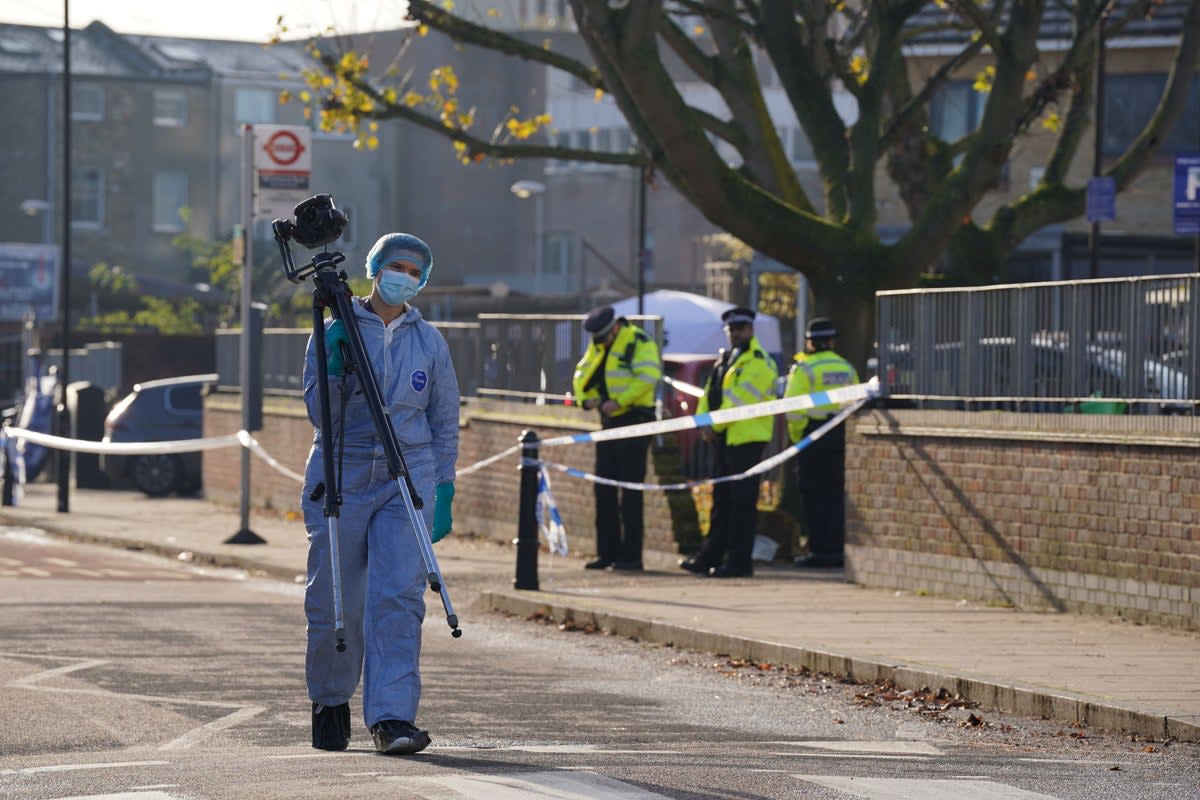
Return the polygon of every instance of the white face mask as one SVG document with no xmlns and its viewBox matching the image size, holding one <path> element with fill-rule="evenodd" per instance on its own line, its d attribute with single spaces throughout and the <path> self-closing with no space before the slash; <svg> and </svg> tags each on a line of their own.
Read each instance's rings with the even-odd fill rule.
<svg viewBox="0 0 1200 800">
<path fill-rule="evenodd" d="M 383 270 L 380 275 L 377 285 L 377 289 L 382 299 L 391 306 L 399 306 L 405 303 L 419 292 L 419 280 L 406 273 L 389 270 Z"/>
</svg>

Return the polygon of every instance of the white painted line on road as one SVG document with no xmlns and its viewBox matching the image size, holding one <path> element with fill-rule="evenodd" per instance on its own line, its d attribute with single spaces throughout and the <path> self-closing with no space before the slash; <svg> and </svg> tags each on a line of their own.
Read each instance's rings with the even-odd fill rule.
<svg viewBox="0 0 1200 800">
<path fill-rule="evenodd" d="M 817 758 L 850 759 L 897 760 L 915 762 L 924 762 L 932 760 L 930 756 L 871 753 L 843 753 L 821 752 L 773 752 L 769 755 L 798 758 Z"/>
<path fill-rule="evenodd" d="M 565 745 L 515 745 L 499 747 L 459 745 L 433 745 L 434 749 L 443 750 L 480 751 L 488 752 L 503 751 L 514 751 L 535 753 L 556 754 L 650 754 L 680 755 L 682 750 L 619 749 L 609 749 L 593 744 L 567 744 Z"/>
<path fill-rule="evenodd" d="M 784 745 L 833 751 L 857 753 L 880 753 L 939 756 L 944 753 L 926 742 L 908 741 L 852 741 L 830 740 L 792 740 L 768 742 L 765 744 Z"/>
<path fill-rule="evenodd" d="M 49 577 L 52 573 L 41 569 L 29 566 L 21 566 L 18 571 L 22 574 L 25 574 L 37 577 Z"/>
<path fill-rule="evenodd" d="M 171 795 L 156 791 L 148 792 L 134 791 L 112 794 L 79 796 L 56 798 L 53 800 L 181 800 L 181 798 Z"/>
<path fill-rule="evenodd" d="M 55 565 L 65 567 L 74 567 L 78 566 L 78 562 L 67 559 L 52 557 L 47 557 L 43 556 L 41 561 Z"/>
<path fill-rule="evenodd" d="M 416 778 L 391 776 L 382 780 L 402 783 L 404 789 L 429 800 L 667 800 L 666 796 L 644 790 L 627 783 L 595 774 L 563 771 L 540 772 L 499 775 L 453 775 Z"/>
<path fill-rule="evenodd" d="M 374 750 L 369 751 L 352 751 L 330 752 L 304 753 L 266 756 L 268 759 L 277 760 L 286 760 L 316 758 L 343 758 L 353 756 L 376 756 Z"/>
<path fill-rule="evenodd" d="M 81 567 L 70 567 L 65 569 L 69 572 L 89 577 L 99 578 L 103 576 L 101 572 Z"/>
<path fill-rule="evenodd" d="M 172 741 L 160 746 L 157 750 L 176 750 L 188 748 L 218 732 L 234 726 L 265 711 L 264 707 L 243 707 L 232 713 L 194 729 Z"/>
<path fill-rule="evenodd" d="M 25 563 L 21 560 L 8 557 L 0 557 L 0 563 L 6 566 L 17 567 L 21 566 Z"/>
<path fill-rule="evenodd" d="M 43 773 L 101 769 L 121 768 L 143 766 L 156 766 L 169 765 L 169 761 L 138 761 L 132 762 L 88 763 L 48 765 L 16 769 L 0 769 L 0 775 Z"/>
<path fill-rule="evenodd" d="M 966 797 L 975 800 L 1059 800 L 1053 796 L 1024 790 L 1008 785 L 987 780 L 964 780 L 884 778 L 809 775 L 793 774 L 798 779 L 848 793 L 866 800 L 961 800 Z"/>
<path fill-rule="evenodd" d="M 18 688 L 36 688 L 32 685 L 46 679 L 107 664 L 108 660 L 86 659 L 59 667 L 53 668 L 10 682 L 7 686 Z"/>
<path fill-rule="evenodd" d="M 116 577 L 128 577 L 134 574 L 133 572 L 128 570 L 115 568 L 104 568 L 99 571 L 105 576 Z"/>
</svg>

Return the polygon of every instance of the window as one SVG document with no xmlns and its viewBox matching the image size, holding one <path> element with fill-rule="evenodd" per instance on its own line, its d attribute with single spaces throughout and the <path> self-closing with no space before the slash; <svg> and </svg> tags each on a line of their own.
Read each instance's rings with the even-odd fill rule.
<svg viewBox="0 0 1200 800">
<path fill-rule="evenodd" d="M 73 84 L 71 88 L 71 120 L 76 121 L 101 121 L 104 117 L 104 92 L 101 86 L 86 84 Z"/>
<path fill-rule="evenodd" d="M 271 123 L 275 121 L 275 109 L 277 105 L 277 95 L 273 91 L 266 89 L 238 89 L 235 94 L 235 121 L 240 125 L 244 123 Z"/>
<path fill-rule="evenodd" d="M 178 90 L 154 90 L 153 122 L 156 126 L 179 127 L 186 125 L 187 121 L 187 102 L 185 92 Z"/>
<path fill-rule="evenodd" d="M 582 150 L 587 150 L 591 148 L 591 135 L 589 130 L 585 129 L 581 129 L 574 132 L 574 148 Z"/>
<path fill-rule="evenodd" d="M 974 89 L 971 82 L 963 81 L 952 81 L 936 91 L 930 103 L 930 123 L 932 133 L 945 142 L 953 143 L 976 129 L 979 124 L 988 95 Z"/>
<path fill-rule="evenodd" d="M 571 255 L 573 238 L 571 234 L 566 232 L 550 232 L 545 235 L 544 245 L 545 249 L 543 255 L 543 274 L 548 275 L 561 275 L 568 274 L 570 270 Z"/>
<path fill-rule="evenodd" d="M 201 391 L 199 386 L 185 386 L 170 389 L 167 394 L 166 405 L 168 409 L 179 411 L 202 411 Z"/>
<path fill-rule="evenodd" d="M 73 227 L 99 228 L 103 225 L 104 203 L 104 189 L 103 172 L 97 168 L 78 168 L 72 170 L 71 203 L 71 223 Z"/>
<path fill-rule="evenodd" d="M 623 153 L 633 152 L 635 148 L 634 138 L 631 130 L 627 129 L 619 129 L 616 134 L 616 151 Z"/>
<path fill-rule="evenodd" d="M 343 249 L 349 250 L 354 248 L 356 244 L 355 231 L 356 233 L 354 206 L 343 206 L 339 209 L 346 214 L 348 221 L 338 242 Z"/>
<path fill-rule="evenodd" d="M 815 161 L 815 155 L 811 143 L 802 128 L 798 126 L 791 129 L 791 144 L 790 157 L 793 162 L 810 162 Z"/>
<path fill-rule="evenodd" d="M 1143 130 L 1152 117 L 1166 84 L 1166 74 L 1140 74 L 1136 75 L 1107 75 L 1104 84 L 1105 109 L 1104 114 L 1103 151 L 1107 155 L 1121 155 Z M 1168 132 L 1159 150 L 1160 154 L 1176 154 L 1200 150 L 1200 81 L 1193 79 L 1187 103 L 1173 129 Z"/>
<path fill-rule="evenodd" d="M 177 232 L 183 230 L 184 224 L 179 212 L 183 208 L 188 205 L 188 187 L 187 174 L 180 172 L 161 171 L 155 173 L 153 185 L 153 230 L 159 232 Z"/>
</svg>

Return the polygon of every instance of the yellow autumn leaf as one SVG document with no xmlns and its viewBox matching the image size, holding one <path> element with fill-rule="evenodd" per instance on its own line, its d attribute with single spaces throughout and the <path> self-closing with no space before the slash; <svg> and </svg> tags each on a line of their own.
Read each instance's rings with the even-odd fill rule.
<svg viewBox="0 0 1200 800">
<path fill-rule="evenodd" d="M 597 88 L 594 92 L 594 102 L 598 103 L 604 98 L 605 92 L 601 89 Z"/>
<path fill-rule="evenodd" d="M 299 98 L 303 103 L 307 103 L 311 102 L 312 97 L 310 93 L 306 90 L 302 90 L 299 94 Z"/>
<path fill-rule="evenodd" d="M 995 74 L 995 66 L 987 66 L 982 71 L 977 74 L 973 83 L 973 89 L 978 92 L 985 93 L 990 92 L 993 85 Z"/>
<path fill-rule="evenodd" d="M 385 89 L 382 94 L 384 101 L 390 105 L 395 105 L 397 98 L 397 93 L 394 87 L 390 87 Z"/>
<path fill-rule="evenodd" d="M 378 130 L 379 126 L 378 122 L 371 120 L 368 125 L 368 130 L 374 132 Z"/>
<path fill-rule="evenodd" d="M 850 71 L 856 78 L 859 84 L 865 83 L 868 76 L 868 63 L 866 58 L 860 54 L 856 54 L 851 59 L 848 66 Z"/>
<path fill-rule="evenodd" d="M 452 11 L 455 7 L 455 3 L 451 0 L 443 0 L 443 5 L 444 9 L 448 11 Z"/>
<path fill-rule="evenodd" d="M 278 101 L 280 105 L 285 104 L 291 100 L 291 94 L 290 90 L 285 89 L 278 92 Z"/>
<path fill-rule="evenodd" d="M 420 37 L 424 37 L 428 35 L 429 30 L 428 26 L 424 24 L 420 24 L 417 28 L 417 32 Z"/>
<path fill-rule="evenodd" d="M 423 101 L 423 97 L 414 91 L 410 91 L 405 94 L 403 100 L 404 104 L 410 108 L 412 108 L 418 105 Z"/>
<path fill-rule="evenodd" d="M 487 11 L 487 15 L 490 17 L 499 17 L 499 11 L 494 8 L 489 8 Z"/>
<path fill-rule="evenodd" d="M 695 25 L 692 30 L 693 35 L 698 36 L 705 34 L 705 28 L 699 25 Z"/>
<path fill-rule="evenodd" d="M 366 141 L 366 145 L 369 150 L 373 151 L 377 149 L 379 145 L 379 141 L 377 137 L 372 135 L 368 137 Z"/>
<path fill-rule="evenodd" d="M 1043 128 L 1052 132 L 1058 132 L 1061 125 L 1061 119 L 1057 113 L 1048 113 L 1042 121 Z"/>
</svg>

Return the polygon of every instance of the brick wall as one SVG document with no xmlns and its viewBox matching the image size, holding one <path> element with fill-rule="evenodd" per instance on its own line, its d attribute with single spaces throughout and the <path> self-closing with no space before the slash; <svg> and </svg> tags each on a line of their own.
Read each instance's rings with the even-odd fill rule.
<svg viewBox="0 0 1200 800">
<path fill-rule="evenodd" d="M 848 437 L 847 466 L 848 519 L 847 554 L 855 582 L 865 585 L 960 596 L 1007 605 L 1121 615 L 1135 620 L 1200 629 L 1200 420 L 1189 417 L 1115 417 L 922 411 L 874 411 L 858 417 Z"/>
<path fill-rule="evenodd" d="M 543 440 L 594 428 L 594 416 L 574 409 L 483 402 L 464 406 L 460 434 L 459 469 L 514 446 L 523 431 L 530 428 Z M 503 541 L 516 538 L 519 482 L 517 452 L 488 467 L 456 481 L 455 529 Z M 646 549 L 648 558 L 665 559 L 693 549 L 701 538 L 691 497 L 685 492 L 645 494 Z M 299 397 L 268 397 L 264 409 L 264 430 L 254 433 L 261 445 L 285 466 L 302 474 L 314 431 Z M 595 549 L 593 484 L 550 470 L 551 483 L 573 553 L 593 554 Z M 300 486 L 255 457 L 250 461 L 253 505 L 283 511 L 298 511 Z M 240 451 L 231 448 L 206 452 L 204 460 L 204 485 L 208 499 L 232 505 L 239 502 Z M 205 437 L 234 433 L 240 428 L 240 398 L 238 394 L 216 393 L 205 400 Z M 652 446 L 646 481 L 654 483 L 681 481 L 678 456 L 673 437 L 663 437 L 662 446 Z M 584 444 L 542 449 L 542 458 L 591 472 L 594 460 L 593 445 Z"/>
</svg>

